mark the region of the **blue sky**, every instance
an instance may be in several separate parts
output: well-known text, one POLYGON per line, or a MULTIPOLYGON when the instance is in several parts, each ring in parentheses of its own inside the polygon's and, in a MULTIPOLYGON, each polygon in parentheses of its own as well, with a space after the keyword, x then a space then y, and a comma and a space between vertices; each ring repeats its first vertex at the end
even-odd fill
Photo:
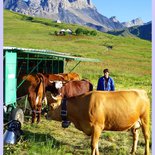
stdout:
POLYGON ((140 18, 145 22, 151 21, 152 19, 152 1, 150 0, 92 0, 93 3, 96 7, 99 13, 100 13, 105 16, 109 18, 112 16, 116 16, 117 18, 120 22, 124 22, 129 21, 136 18, 140 18))

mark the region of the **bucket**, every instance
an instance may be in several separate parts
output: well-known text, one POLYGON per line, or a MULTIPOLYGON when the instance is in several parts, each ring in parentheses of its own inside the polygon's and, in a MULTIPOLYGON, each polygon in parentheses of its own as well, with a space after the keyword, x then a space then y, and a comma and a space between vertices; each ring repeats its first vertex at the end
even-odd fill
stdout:
POLYGON ((4 134, 3 137, 4 144, 15 144, 19 139, 21 134, 23 134, 22 130, 21 129, 21 123, 17 120, 13 120, 11 121, 7 124, 7 126, 8 124, 7 129, 4 134))

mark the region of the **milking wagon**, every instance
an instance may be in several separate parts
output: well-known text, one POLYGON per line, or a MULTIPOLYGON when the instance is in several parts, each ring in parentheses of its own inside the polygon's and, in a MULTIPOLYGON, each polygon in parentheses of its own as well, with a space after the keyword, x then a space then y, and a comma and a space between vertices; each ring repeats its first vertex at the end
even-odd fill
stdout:
POLYGON ((25 48, 9 47, 4 47, 3 50, 3 66, 4 74, 3 79, 4 83, 3 85, 4 97, 3 101, 4 113, 4 120, 19 120, 22 124, 24 121, 24 114, 23 109, 18 107, 17 104, 17 92, 18 88, 22 86, 23 81, 17 85, 17 81, 18 77, 22 74, 26 74, 26 75, 34 73, 34 74, 39 72, 42 73, 49 73, 54 74, 59 73, 63 73, 65 68, 65 63, 66 63, 71 60, 76 61, 78 62, 75 65, 70 71, 72 71, 79 63, 83 61, 90 62, 99 62, 99 60, 72 56, 69 54, 57 52, 49 50, 29 49, 25 48))

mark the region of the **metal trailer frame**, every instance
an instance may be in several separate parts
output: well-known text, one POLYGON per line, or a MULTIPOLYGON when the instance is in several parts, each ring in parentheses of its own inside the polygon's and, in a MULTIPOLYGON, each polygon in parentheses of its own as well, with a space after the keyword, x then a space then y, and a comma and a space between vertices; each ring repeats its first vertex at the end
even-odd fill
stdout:
POLYGON ((60 73, 64 72, 64 63, 72 60, 77 62, 75 66, 70 70, 70 72, 74 70, 74 68, 78 66, 81 62, 100 62, 100 60, 96 59, 85 58, 72 56, 69 54, 57 52, 50 50, 31 49, 27 48, 7 47, 3 47, 3 62, 4 80, 3 78, 4 83, 3 88, 4 92, 3 99, 4 114, 4 118, 11 119, 17 119, 21 121, 22 124, 24 115, 22 110, 21 109, 17 109, 17 97, 16 93, 17 89, 21 86, 24 81, 24 79, 17 87, 17 80, 18 76, 22 73, 28 74, 40 72, 45 73, 60 73), (22 119, 19 118, 22 117, 22 119))

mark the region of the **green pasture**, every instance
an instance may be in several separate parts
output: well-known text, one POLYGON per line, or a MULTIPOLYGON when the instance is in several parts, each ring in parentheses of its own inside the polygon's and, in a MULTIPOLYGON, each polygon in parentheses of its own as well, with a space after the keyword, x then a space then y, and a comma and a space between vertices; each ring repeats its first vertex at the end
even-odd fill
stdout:
MULTIPOLYGON (((74 31, 79 27, 84 29, 93 30, 89 28, 71 24, 66 24, 64 23, 58 24, 51 20, 39 18, 31 17, 4 10, 4 46, 11 46, 27 48, 45 49, 57 51, 57 52, 70 53, 75 56, 101 59, 101 63, 81 62, 73 71, 80 74, 81 78, 88 78, 93 84, 96 90, 97 81, 100 76, 102 76, 102 72, 103 68, 109 68, 110 72, 110 76, 112 76, 115 82, 116 90, 138 88, 146 90, 149 96, 151 103, 152 101, 152 78, 151 74, 152 72, 151 63, 152 59, 151 46, 151 42, 136 38, 115 36, 97 31, 97 36, 82 35, 78 36, 74 35, 58 36, 54 35, 54 32, 69 28, 74 31), (107 46, 112 46, 112 50, 108 50, 107 46)), ((88 137, 78 130, 72 125, 66 129, 61 128, 61 122, 48 121, 43 118, 40 124, 31 125, 29 120, 26 120, 22 128, 25 134, 17 144, 12 146, 4 146, 4 155, 47 155, 86 155, 90 154, 90 137, 88 137)), ((100 139, 99 148, 101 155, 128 155, 131 149, 132 141, 132 137, 130 132, 103 132, 100 139)), ((144 140, 141 132, 138 146, 137 155, 142 155, 144 152, 144 140)), ((72 61, 65 64, 65 72, 70 71, 77 62, 72 61)))

